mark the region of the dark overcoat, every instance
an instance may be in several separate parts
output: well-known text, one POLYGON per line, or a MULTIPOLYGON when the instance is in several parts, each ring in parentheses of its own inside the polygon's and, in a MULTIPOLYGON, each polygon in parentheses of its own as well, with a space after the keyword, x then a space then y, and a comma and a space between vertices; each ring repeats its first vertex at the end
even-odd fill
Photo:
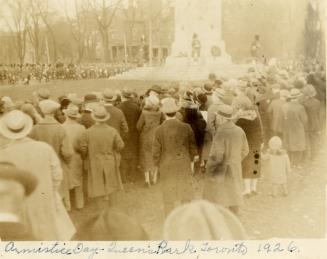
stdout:
POLYGON ((116 107, 112 105, 105 105, 106 110, 107 110, 110 115, 110 117, 108 121, 107 122, 108 125, 116 129, 122 138, 123 137, 128 133, 128 127, 126 119, 124 114, 121 110, 116 107))
POLYGON ((249 148, 249 153, 242 162, 242 172, 243 178, 250 179, 255 179, 260 177, 261 165, 260 149, 263 142, 262 130, 259 117, 257 117, 253 120, 249 120, 244 118, 239 119, 236 123, 236 125, 242 128, 245 133, 248 142, 249 148))
POLYGON ((141 113, 141 111, 139 107, 135 102, 134 100, 130 99, 129 100, 123 101, 117 108, 121 109, 126 119, 128 127, 128 132, 125 136, 124 140, 125 146, 123 150, 122 151, 122 159, 125 160, 134 160, 134 161, 138 159, 139 141, 139 135, 136 126, 141 113))
POLYGON ((180 200, 192 200, 192 189, 191 162, 197 154, 197 146, 196 146, 194 134, 191 127, 187 124, 182 122, 177 119, 170 119, 165 121, 156 129, 153 146, 153 159, 155 166, 158 166, 162 183, 162 189, 165 202, 174 202, 180 200))
POLYGON ((307 140, 306 132, 308 125, 308 119, 306 111, 303 105, 297 102, 291 102, 286 103, 283 107, 283 114, 284 118, 283 127, 283 141, 284 146, 287 151, 305 151, 308 145, 307 140))
POLYGON ((115 191, 123 189, 119 169, 119 153, 124 146, 124 143, 117 131, 106 124, 96 124, 85 131, 81 139, 81 150, 84 157, 86 157, 88 173, 87 182, 88 196, 92 198, 104 196, 108 195, 115 191))

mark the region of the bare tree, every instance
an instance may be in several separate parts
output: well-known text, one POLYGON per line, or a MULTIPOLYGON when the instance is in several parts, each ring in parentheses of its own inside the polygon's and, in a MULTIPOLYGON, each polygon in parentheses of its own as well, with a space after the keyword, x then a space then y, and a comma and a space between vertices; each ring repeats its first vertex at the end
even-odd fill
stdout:
POLYGON ((52 26, 51 27, 52 24, 50 19, 55 15, 55 12, 50 9, 49 7, 48 0, 32 0, 36 2, 36 5, 38 9, 38 13, 47 30, 47 37, 48 39, 48 34, 50 36, 52 45, 52 61, 53 63, 57 61, 57 48, 56 39, 52 26))
POLYGON ((87 30, 86 26, 87 20, 87 12, 86 1, 84 0, 79 1, 75 0, 74 1, 74 16, 69 15, 66 7, 65 9, 67 22, 69 23, 71 32, 72 33, 72 37, 76 43, 78 56, 77 63, 80 63, 82 60, 85 52, 86 38, 86 30, 87 30))
POLYGON ((25 0, 7 0, 6 3, 9 8, 11 14, 11 18, 10 20, 6 19, 6 22, 10 31, 13 36, 14 40, 14 44, 19 62, 22 64, 24 63, 26 51, 27 28, 28 21, 27 8, 27 1, 25 0))
POLYGON ((89 0, 89 4, 91 8, 94 17, 97 23, 98 30, 101 36, 102 41, 103 53, 103 59, 106 63, 107 62, 111 59, 110 57, 109 44, 109 29, 112 24, 114 18, 117 11, 119 7, 122 2, 122 0, 89 0))
POLYGON ((40 34, 41 30, 40 28, 41 18, 39 13, 38 2, 38 1, 33 0, 29 0, 29 15, 30 19, 28 27, 28 34, 30 41, 33 46, 34 50, 34 59, 35 63, 39 63, 40 61, 40 48, 41 43, 40 34))

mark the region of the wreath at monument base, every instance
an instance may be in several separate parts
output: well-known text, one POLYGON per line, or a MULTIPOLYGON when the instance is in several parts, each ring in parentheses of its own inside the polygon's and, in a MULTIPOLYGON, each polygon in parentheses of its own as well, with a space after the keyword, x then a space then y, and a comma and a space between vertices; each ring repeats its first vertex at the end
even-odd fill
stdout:
POLYGON ((211 53, 213 57, 217 57, 221 56, 221 51, 219 47, 217 46, 213 46, 211 49, 211 53))

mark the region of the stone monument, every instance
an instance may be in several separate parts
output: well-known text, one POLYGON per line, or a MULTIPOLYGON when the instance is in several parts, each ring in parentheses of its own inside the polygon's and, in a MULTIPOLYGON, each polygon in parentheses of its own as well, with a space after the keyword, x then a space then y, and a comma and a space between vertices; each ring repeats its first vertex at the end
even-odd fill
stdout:
POLYGON ((221 8, 222 10, 221 0, 174 0, 174 7, 175 13, 174 17, 175 31, 171 54, 166 61, 166 66, 194 65, 209 66, 216 64, 231 64, 231 57, 225 52, 225 45, 222 39, 221 32, 222 23, 221 18, 221 8), (199 60, 195 62, 192 57, 192 37, 196 35, 201 44, 201 48, 199 60))
POLYGON ((167 58, 164 66, 156 67, 142 67, 114 78, 116 79, 127 80, 143 80, 202 81, 207 80, 209 73, 218 73, 216 75, 234 78, 244 75, 249 67, 247 64, 242 65, 232 63, 231 57, 226 53, 224 42, 221 35, 222 21, 221 23, 222 12, 221 0, 174 0, 175 18, 174 40, 172 47, 171 55, 167 58))

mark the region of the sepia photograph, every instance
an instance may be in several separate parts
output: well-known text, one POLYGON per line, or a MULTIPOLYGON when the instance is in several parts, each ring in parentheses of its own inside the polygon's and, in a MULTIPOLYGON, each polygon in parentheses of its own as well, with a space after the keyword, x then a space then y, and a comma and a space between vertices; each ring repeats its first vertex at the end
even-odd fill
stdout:
MULTIPOLYGON (((322 0, 0 0, 0 241, 8 241, 5 251, 18 253, 14 241, 154 241, 158 240, 191 241, 211 240, 216 241, 281 239, 322 239, 326 237, 326 186, 327 182, 326 115, 326 1, 322 0)), ((295 246, 292 242, 287 250, 292 253, 295 246)), ((258 251, 271 249, 260 245, 258 251)), ((211 250, 204 244, 201 251, 211 250)))

